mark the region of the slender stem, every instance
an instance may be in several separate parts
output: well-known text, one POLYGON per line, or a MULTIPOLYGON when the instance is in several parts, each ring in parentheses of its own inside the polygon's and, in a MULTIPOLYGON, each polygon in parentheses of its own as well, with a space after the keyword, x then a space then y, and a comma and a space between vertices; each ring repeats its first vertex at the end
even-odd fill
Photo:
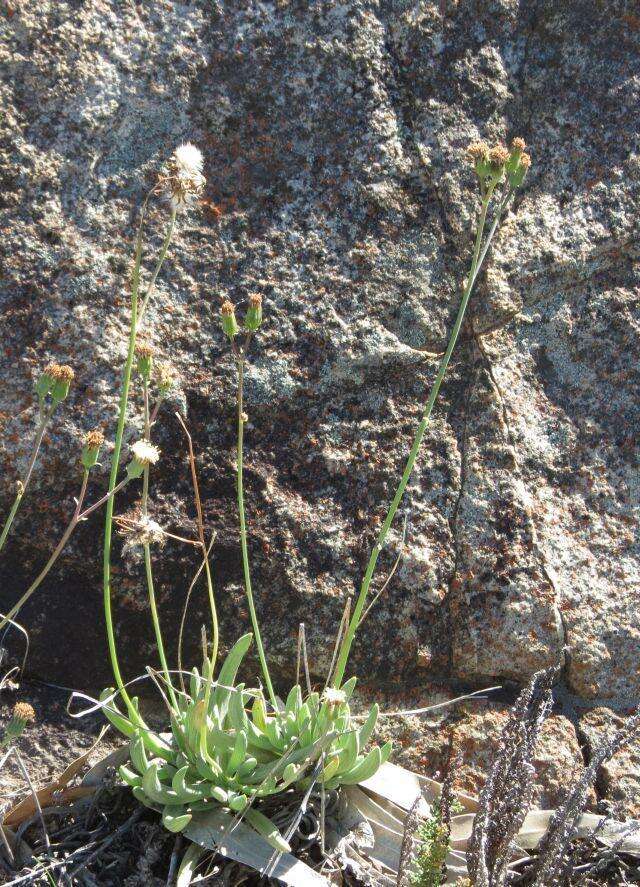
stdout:
POLYGON ((187 439, 197 519, 198 536, 203 556, 203 564, 205 571, 210 609, 212 621, 212 629, 213 633, 211 659, 211 673, 213 674, 217 657, 219 642, 219 630, 213 585, 204 530, 204 523, 201 500, 192 439, 186 426, 179 413, 175 413, 187 439))
MULTIPOLYGON (((140 223, 136 240, 135 256, 131 284, 131 311, 128 349, 123 374, 119 407, 119 413, 109 485, 109 493, 113 493, 116 483, 120 460, 136 341, 136 335, 139 324, 138 306, 144 218, 149 199, 154 192, 155 188, 149 192, 142 206, 140 223)), ((109 653, 114 677, 118 690, 126 705, 132 720, 135 724, 144 726, 144 722, 138 713, 127 692, 122 679, 117 656, 111 601, 111 547, 113 524, 114 496, 108 498, 105 520, 104 553, 103 560, 103 597, 109 653)), ((175 222, 175 212, 172 212, 168 230, 164 240, 160 256, 144 298, 143 309, 146 307, 165 257, 175 222)))
POLYGON ((74 515, 49 559, 41 571, 29 587, 7 615, 0 618, 0 630, 9 622, 13 620, 19 611, 41 584, 52 569, 78 524, 84 520, 105 502, 109 497, 114 495, 128 483, 129 478, 125 477, 114 489, 111 494, 106 494, 93 504, 80 513, 80 511, 86 492, 88 477, 88 472, 85 471, 74 515))
POLYGON ((58 402, 54 401, 48 410, 42 416, 36 432, 33 450, 24 476, 18 483, 18 491, 0 536, 0 551, 3 548, 21 503, 25 495, 31 479, 38 453, 40 449, 45 432, 56 408, 58 402))
MULTIPOLYGON (((149 543, 143 543, 146 579, 153 625, 159 657, 168 691, 173 706, 177 710, 177 701, 171 680, 166 657, 155 594, 151 556, 149 543)), ((143 380, 145 440, 150 441, 150 420, 148 382, 143 380)), ((143 474, 142 509, 143 518, 148 516, 148 502, 150 469, 146 464, 143 474)))
POLYGON ((248 554, 243 484, 243 456, 244 418, 243 397, 244 363, 244 352, 240 352, 237 362, 238 370, 238 386, 237 397, 238 419, 237 444, 237 495, 240 525, 240 537, 245 589, 257 648, 263 674, 273 707, 277 711, 277 702, 268 669, 256 614, 252 590, 248 554))
POLYGON ((78 522, 85 520, 92 513, 108 500, 110 498, 114 496, 126 486, 129 483, 130 479, 127 475, 115 487, 112 491, 107 493, 90 506, 85 509, 78 517, 78 522))
POLYGON ((496 212, 494 219, 477 261, 475 269, 471 275, 471 280, 470 285, 472 290, 474 285, 495 234, 505 208, 510 198, 514 192, 512 188, 506 188, 504 194, 496 212))
POLYGON ((5 543, 24 494, 24 491, 20 480, 18 483, 18 491, 0 536, 0 550, 2 549, 5 543))
POLYGON ((48 574, 62 552, 79 521, 80 517, 80 511, 86 492, 89 473, 85 468, 83 475, 80 492, 78 496, 77 504, 73 515, 58 544, 44 567, 19 600, 11 609, 8 614, 1 619, 0 624, 0 630, 11 620, 12 620, 48 574))
POLYGON ((333 678, 333 685, 338 689, 342 682, 348 658, 355 635, 361 620, 367 597, 378 559, 408 483, 436 400, 460 331, 472 289, 481 248, 489 201, 491 194, 483 195, 480 216, 471 265, 456 319, 444 354, 426 404, 401 478, 370 556, 351 620, 344 637, 333 678))
MULTIPOLYGON (((142 206, 141 218, 136 241, 135 256, 131 284, 131 312, 128 348, 122 379, 118 420, 110 476, 108 492, 113 494, 116 484, 120 461, 136 340, 138 301, 144 218, 149 195, 142 206)), ((108 645, 112 669, 117 687, 133 721, 136 725, 141 725, 141 719, 126 690, 121 674, 117 656, 111 601, 111 550, 114 504, 114 499, 112 495, 107 502, 105 521, 103 564, 103 599, 108 645)))
POLYGON ((148 304, 155 287, 156 280, 164 262, 174 229, 176 217, 176 209, 172 209, 170 221, 161 249, 157 262, 148 286, 142 300, 137 322, 138 327, 140 326, 148 304))

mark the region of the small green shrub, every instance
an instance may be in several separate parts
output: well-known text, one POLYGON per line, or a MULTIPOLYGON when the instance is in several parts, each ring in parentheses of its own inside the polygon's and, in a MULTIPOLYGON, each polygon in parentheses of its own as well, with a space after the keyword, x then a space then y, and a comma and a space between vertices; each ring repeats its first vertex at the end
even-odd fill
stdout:
POLYGON ((437 799, 433 804, 431 816, 424 820, 417 829, 416 838, 418 849, 414 862, 414 870, 410 875, 410 882, 413 887, 440 887, 444 882, 444 866, 448 850, 449 840, 449 830, 443 822, 441 809, 437 799))

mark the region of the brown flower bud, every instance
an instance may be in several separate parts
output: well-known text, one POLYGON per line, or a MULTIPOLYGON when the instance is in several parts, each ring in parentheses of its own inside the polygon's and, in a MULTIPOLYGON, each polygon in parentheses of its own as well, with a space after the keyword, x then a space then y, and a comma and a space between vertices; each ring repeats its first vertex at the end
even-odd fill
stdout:
POLYGON ((25 723, 34 721, 36 716, 33 707, 29 703, 18 701, 14 706, 12 715, 14 719, 25 722, 25 723))
POLYGON ((254 294, 250 296, 248 309, 245 316, 244 325, 247 330, 254 332, 259 328, 262 322, 262 296, 258 294, 254 294))
POLYGON ((137 363, 137 371, 147 383, 150 381, 152 369, 154 349, 148 342, 143 341, 136 345, 137 363))
POLYGON ((232 340, 238 333, 239 329, 235 315, 235 310, 233 305, 230 301, 226 300, 221 307, 221 322, 224 333, 232 340))
POLYGON ((44 396, 49 392, 54 402, 59 403, 67 397, 71 383, 75 375, 73 369, 67 365, 60 365, 56 363, 51 363, 45 368, 44 373, 38 388, 38 393, 44 396), (49 389, 45 390, 47 380, 49 389), (40 390, 41 386, 44 394, 40 390))
POLYGON ((502 145, 496 145, 489 150, 489 160, 493 167, 498 168, 502 168, 509 158, 510 154, 507 148, 502 145))
POLYGON ((483 160, 487 158, 489 151, 488 145, 482 141, 478 141, 471 144, 467 149, 467 155, 474 164, 481 160, 483 160))
POLYGON ((96 465, 98 458, 100 449, 104 443, 104 435, 100 429, 94 429, 86 434, 84 440, 84 444, 81 456, 81 461, 83 466, 87 471, 96 465))

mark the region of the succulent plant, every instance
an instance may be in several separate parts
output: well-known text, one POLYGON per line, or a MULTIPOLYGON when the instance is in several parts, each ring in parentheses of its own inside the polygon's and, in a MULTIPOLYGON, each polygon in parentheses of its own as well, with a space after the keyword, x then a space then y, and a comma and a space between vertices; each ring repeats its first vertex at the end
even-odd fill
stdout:
POLYGON ((219 805, 239 814, 276 849, 286 851, 290 848, 276 827, 252 802, 294 788, 304 791, 314 778, 328 789, 360 782, 372 776, 391 753, 391 743, 364 752, 377 720, 378 706, 374 704, 362 726, 354 725, 348 704, 357 679, 351 678, 340 690, 328 689, 321 695, 314 691, 304 698, 300 685, 294 686, 278 711, 269 711, 262 691, 235 684, 236 674, 253 638, 250 632, 239 639, 228 654, 216 681, 211 681, 209 662, 205 662, 202 675, 194 667, 188 693, 177 693, 178 708, 171 711, 171 734, 158 734, 135 724, 108 702, 114 691, 104 691, 105 714, 118 729, 129 737, 130 764, 121 766, 119 773, 141 803, 161 811, 164 826, 174 833, 187 827, 194 813, 219 805))

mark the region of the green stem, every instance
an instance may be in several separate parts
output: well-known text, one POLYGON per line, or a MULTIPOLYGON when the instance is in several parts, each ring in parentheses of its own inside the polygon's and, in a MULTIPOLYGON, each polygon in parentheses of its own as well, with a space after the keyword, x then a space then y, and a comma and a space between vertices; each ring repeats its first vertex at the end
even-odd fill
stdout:
POLYGON ((2 531, 0 535, 0 552, 4 546, 14 520, 29 485, 39 450, 46 430, 58 403, 54 401, 49 409, 42 417, 36 432, 33 450, 24 476, 18 483, 18 490, 17 494, 2 531))
POLYGON ((509 200, 514 193, 512 188, 506 188, 503 196, 496 213, 493 222, 481 251, 474 270, 470 277, 470 286, 472 290, 475 282, 480 271, 492 241, 505 208, 509 200))
MULTIPOLYGON (((144 551, 145 572, 149 598, 152 620, 159 656, 168 692, 173 706, 177 710, 177 701, 171 680, 166 657, 155 594, 151 556, 149 543, 145 543, 143 547, 144 551)), ((143 478, 142 505, 142 518, 148 518, 148 501, 150 469, 148 465, 144 467, 143 478)), ((143 383, 144 393, 144 409, 145 439, 150 442, 150 422, 148 384, 145 379, 143 383)))
POLYGON ((18 485, 18 491, 0 536, 0 550, 3 548, 24 494, 22 487, 22 484, 19 480, 18 485))
MULTIPOLYGON (((110 495, 115 489, 119 468, 126 417, 138 324, 138 303, 144 219, 148 202, 152 192, 147 196, 143 204, 137 237, 131 284, 131 311, 128 349, 123 373, 119 406, 119 412, 108 491, 110 495)), ((126 705, 131 719, 137 725, 144 725, 125 688, 118 663, 111 603, 111 550, 114 503, 115 497, 111 496, 106 505, 103 565, 103 599, 108 646, 113 673, 118 690, 126 705)), ((172 214, 170 227, 172 230, 174 217, 172 214)))
POLYGON ((429 422, 430 416, 457 341, 472 290, 480 254, 488 207, 491 194, 483 196, 481 211, 470 270, 454 325, 426 404, 401 478, 370 556, 353 613, 343 640, 333 678, 333 686, 339 688, 343 679, 350 650, 362 616, 367 597, 378 559, 412 473, 417 456, 429 422))
POLYGON ((174 229, 176 217, 176 209, 173 209, 171 215, 170 222, 160 252, 155 268, 144 296, 141 305, 137 322, 140 326, 148 304, 155 287, 156 280, 164 262, 174 229))
POLYGON ((243 448, 244 426, 243 391, 244 369, 244 354, 241 352, 238 358, 238 388, 237 397, 238 419, 237 448, 237 495, 240 525, 240 537, 245 589, 257 648, 264 678, 273 707, 277 711, 277 702, 268 669, 257 618, 252 590, 249 564, 243 485, 243 448))

